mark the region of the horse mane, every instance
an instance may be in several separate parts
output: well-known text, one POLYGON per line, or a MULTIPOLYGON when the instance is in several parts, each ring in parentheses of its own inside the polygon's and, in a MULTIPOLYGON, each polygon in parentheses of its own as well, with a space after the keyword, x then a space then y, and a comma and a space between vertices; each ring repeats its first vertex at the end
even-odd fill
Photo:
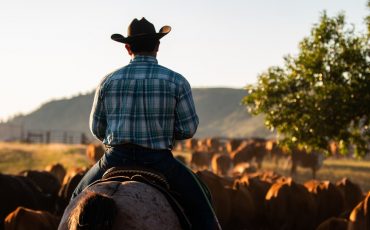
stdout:
POLYGON ((111 230, 113 226, 116 214, 117 214, 117 207, 115 202, 112 198, 102 194, 94 192, 88 192, 85 197, 81 199, 78 203, 76 208, 71 215, 69 219, 69 229, 74 230, 111 230))

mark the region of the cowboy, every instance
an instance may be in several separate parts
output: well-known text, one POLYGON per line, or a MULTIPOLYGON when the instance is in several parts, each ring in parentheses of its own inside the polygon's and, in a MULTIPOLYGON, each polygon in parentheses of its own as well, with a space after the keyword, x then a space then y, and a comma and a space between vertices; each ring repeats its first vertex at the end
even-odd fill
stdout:
POLYGON ((140 20, 134 19, 129 26, 126 37, 120 34, 114 34, 110 37, 117 42, 124 43, 131 60, 129 64, 107 75, 101 82, 97 88, 90 117, 90 128, 94 136, 103 142, 108 148, 103 156, 85 175, 74 192, 72 199, 91 183, 102 178, 105 171, 112 167, 137 166, 155 170, 163 174, 170 184, 171 190, 179 194, 180 201, 194 229, 220 229, 219 225, 209 200, 194 173, 188 168, 174 158, 171 151, 175 140, 182 140, 191 138, 195 134, 199 122, 193 101, 191 88, 187 80, 181 75, 163 66, 159 65, 156 58, 161 38, 168 34, 171 30, 171 26, 163 26, 157 33, 153 24, 143 18, 140 20))

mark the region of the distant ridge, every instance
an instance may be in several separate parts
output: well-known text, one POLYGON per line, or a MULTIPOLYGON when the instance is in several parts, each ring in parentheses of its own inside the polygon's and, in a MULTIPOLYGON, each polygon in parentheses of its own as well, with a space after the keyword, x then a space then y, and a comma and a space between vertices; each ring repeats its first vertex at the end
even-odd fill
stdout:
MULTIPOLYGON (((194 88, 193 93, 196 109, 200 119, 200 124, 197 132, 196 137, 221 136, 226 137, 269 137, 273 135, 264 126, 262 116, 251 116, 247 111, 245 107, 240 104, 242 98, 246 95, 246 91, 241 89, 223 88, 194 88)), ((8 124, 18 125, 22 124, 25 130, 66 130, 76 132, 84 132, 91 136, 88 126, 88 121, 93 99, 94 92, 83 95, 80 95, 67 99, 54 100, 42 105, 36 110, 30 114, 18 116, 9 121, 8 124)))

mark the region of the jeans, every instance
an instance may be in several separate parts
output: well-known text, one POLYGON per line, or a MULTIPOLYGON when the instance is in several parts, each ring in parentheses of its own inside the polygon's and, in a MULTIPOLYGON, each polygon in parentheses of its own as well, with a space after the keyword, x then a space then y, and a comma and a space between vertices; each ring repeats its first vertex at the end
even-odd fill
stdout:
POLYGON ((198 178, 190 169, 174 158, 170 150, 154 150, 128 144, 108 148, 103 156, 84 176, 76 188, 72 196, 72 200, 86 187, 97 180, 101 179, 105 171, 112 167, 137 166, 149 168, 157 171, 163 174, 166 178, 172 191, 179 194, 180 202, 184 209, 192 225, 193 229, 200 229, 204 230, 211 229, 221 229, 209 199, 206 194, 198 178))

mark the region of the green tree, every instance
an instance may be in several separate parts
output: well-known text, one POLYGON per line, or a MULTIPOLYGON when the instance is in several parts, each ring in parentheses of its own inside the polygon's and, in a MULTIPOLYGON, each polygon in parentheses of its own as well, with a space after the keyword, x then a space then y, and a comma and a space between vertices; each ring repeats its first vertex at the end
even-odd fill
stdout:
POLYGON ((319 23, 313 26, 310 36, 305 37, 299 44, 299 51, 297 56, 290 55, 284 58, 284 67, 271 67, 265 72, 258 76, 258 84, 245 87, 249 93, 242 101, 252 114, 265 113, 265 125, 272 130, 276 130, 282 143, 290 147, 302 146, 308 150, 320 150, 327 151, 330 140, 338 143, 342 153, 346 153, 350 145, 356 154, 362 156, 366 154, 370 137, 370 102, 369 37, 364 35, 357 35, 352 27, 346 26, 344 13, 331 18, 323 11, 319 23))

